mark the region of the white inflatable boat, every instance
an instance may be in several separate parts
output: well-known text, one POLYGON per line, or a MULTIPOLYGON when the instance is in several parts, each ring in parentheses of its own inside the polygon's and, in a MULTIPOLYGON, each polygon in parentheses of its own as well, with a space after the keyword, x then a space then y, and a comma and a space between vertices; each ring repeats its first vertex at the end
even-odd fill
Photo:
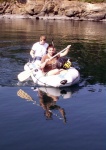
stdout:
POLYGON ((65 70, 62 72, 60 73, 62 74, 47 76, 42 74, 42 71, 39 69, 37 69, 37 65, 35 65, 39 63, 40 62, 36 62, 36 64, 32 62, 30 63, 25 64, 24 69, 27 71, 31 71, 30 76, 31 76, 31 77, 33 81, 36 85, 51 87, 64 87, 73 85, 78 83, 80 79, 80 75, 78 71, 78 70, 73 67, 68 68, 70 69, 65 70), (32 71, 30 70, 34 70, 32 71))

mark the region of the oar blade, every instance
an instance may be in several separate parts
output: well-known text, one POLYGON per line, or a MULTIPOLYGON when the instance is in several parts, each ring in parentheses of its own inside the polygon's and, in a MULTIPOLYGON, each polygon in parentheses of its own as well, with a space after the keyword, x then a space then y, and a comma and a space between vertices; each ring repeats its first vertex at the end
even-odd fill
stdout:
POLYGON ((24 71, 20 73, 19 72, 18 76, 17 76, 19 81, 22 82, 26 80, 30 77, 31 72, 29 71, 24 71))
POLYGON ((20 97, 29 101, 33 101, 33 98, 29 95, 27 94, 29 93, 27 93, 21 89, 19 91, 18 89, 17 95, 20 97))

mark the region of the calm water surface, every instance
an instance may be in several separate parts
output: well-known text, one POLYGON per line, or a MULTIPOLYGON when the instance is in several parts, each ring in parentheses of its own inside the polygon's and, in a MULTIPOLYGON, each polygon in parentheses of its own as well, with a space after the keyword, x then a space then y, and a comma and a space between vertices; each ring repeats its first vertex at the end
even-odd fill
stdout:
POLYGON ((106 23, 88 22, 52 21, 34 20, 29 19, 17 20, 5 19, 0 21, 0 149, 3 150, 40 150, 44 149, 59 150, 69 149, 76 150, 105 150, 106 148, 106 84, 106 23), (35 86, 30 82, 19 83, 16 76, 22 71, 26 62, 30 59, 29 52, 33 43, 36 42, 41 34, 45 34, 49 43, 53 40, 57 51, 64 49, 69 44, 73 45, 68 55, 71 59, 74 67, 78 69, 81 75, 81 80, 79 84, 73 87, 63 88, 32 88, 35 86))

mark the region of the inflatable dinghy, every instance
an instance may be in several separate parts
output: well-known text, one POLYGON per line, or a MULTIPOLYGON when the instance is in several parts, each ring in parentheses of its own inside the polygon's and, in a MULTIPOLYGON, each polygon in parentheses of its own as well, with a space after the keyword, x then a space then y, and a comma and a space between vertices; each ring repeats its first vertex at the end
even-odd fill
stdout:
POLYGON ((36 64, 40 63, 39 62, 33 63, 34 62, 25 64, 24 69, 27 71, 31 71, 31 75, 30 73, 30 75, 33 81, 36 85, 51 87, 64 87, 73 85, 79 83, 80 78, 80 74, 79 74, 78 70, 73 67, 71 67, 68 69, 61 72, 60 74, 56 75, 51 75, 49 76, 43 75, 42 71, 39 69, 38 68, 36 64), (32 71, 30 70, 34 70, 32 71))

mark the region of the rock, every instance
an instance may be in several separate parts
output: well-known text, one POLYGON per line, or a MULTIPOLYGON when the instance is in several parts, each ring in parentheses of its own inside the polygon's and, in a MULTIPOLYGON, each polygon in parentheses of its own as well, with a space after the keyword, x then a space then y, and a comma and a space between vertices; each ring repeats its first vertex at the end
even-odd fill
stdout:
POLYGON ((11 1, 11 3, 9 3, 5 2, 1 3, 0 8, 0 14, 11 14, 24 15, 28 14, 30 18, 42 19, 44 16, 44 19, 62 19, 67 20, 65 19, 74 20, 91 20, 98 21, 105 20, 106 18, 106 3, 96 3, 94 4, 85 2, 66 0, 35 0, 27 0, 23 2, 25 3, 19 3, 16 1, 11 1))
POLYGON ((39 1, 40 2, 33 1, 29 2, 29 0, 25 7, 26 13, 30 14, 31 15, 35 15, 40 13, 44 4, 45 3, 43 3, 39 1))
POLYGON ((72 8, 68 9, 70 10, 65 11, 65 15, 68 17, 72 17, 80 13, 81 13, 82 10, 79 8, 74 7, 72 8))
POLYGON ((103 12, 99 13, 95 13, 85 16, 90 20, 99 21, 106 18, 105 15, 106 17, 106 13, 101 13, 103 12))
POLYGON ((106 3, 100 3, 94 4, 88 3, 84 3, 85 6, 84 9, 85 7, 84 11, 86 11, 88 13, 101 12, 105 11, 106 13, 106 3))
POLYGON ((25 9, 27 13, 32 15, 39 14, 41 12, 43 5, 42 4, 38 4, 34 3, 35 4, 27 4, 25 8, 25 9))

